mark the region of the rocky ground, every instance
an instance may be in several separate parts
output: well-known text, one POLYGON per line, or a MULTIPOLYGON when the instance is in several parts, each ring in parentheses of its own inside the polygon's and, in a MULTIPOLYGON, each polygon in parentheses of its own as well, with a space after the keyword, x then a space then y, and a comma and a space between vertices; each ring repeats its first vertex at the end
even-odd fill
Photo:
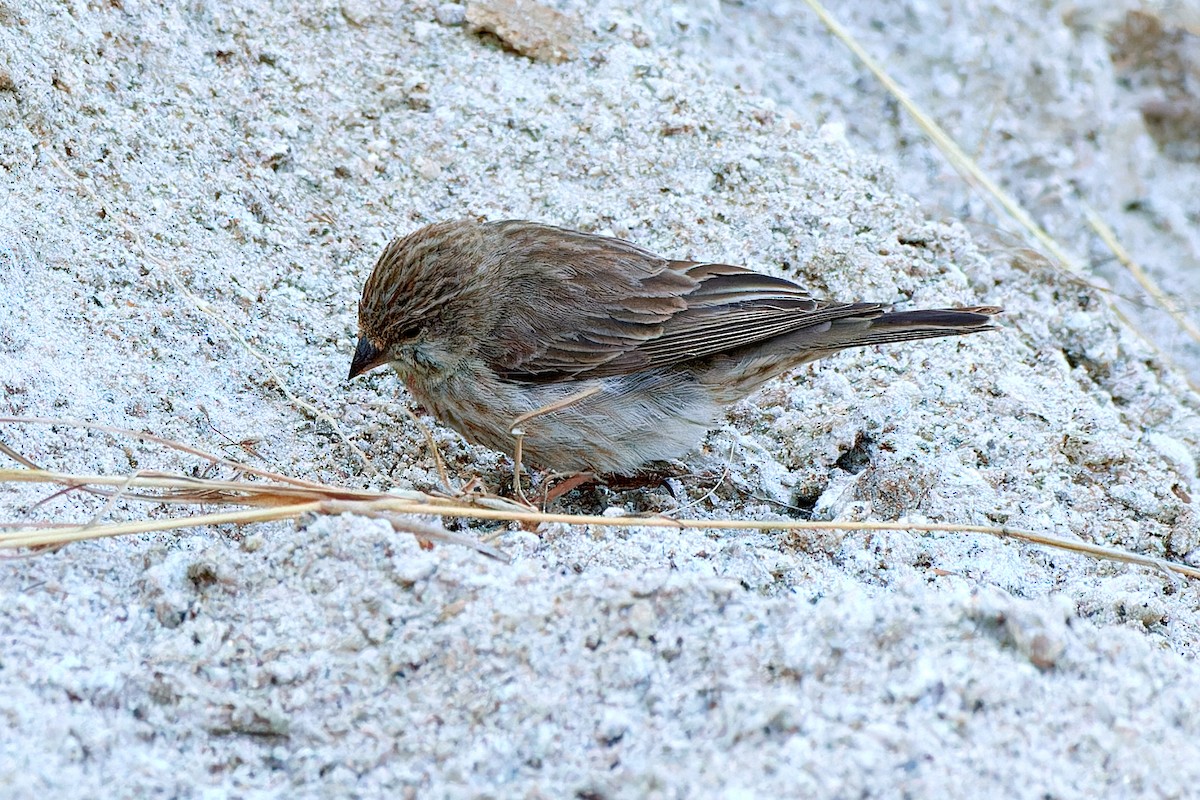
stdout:
MULTIPOLYGON (((294 476, 369 488, 433 488, 437 472, 394 374, 346 382, 359 289, 384 243, 429 221, 462 216, 534 219, 631 239, 666 255, 741 263, 798 280, 822 296, 917 305, 1004 305, 1000 333, 846 353, 790 374, 735 408, 690 459, 675 489, 582 490, 558 506, 579 513, 667 511, 715 519, 866 519, 1009 525, 1197 564, 1197 345, 1148 302, 1086 227, 1081 210, 1090 206, 1189 310, 1197 287, 1197 162, 1192 126, 1198 28, 1189 12, 1123 3, 1027 8, 846 4, 834 12, 1090 272, 1080 279, 1025 248, 981 198, 946 169, 888 97, 801 2, 684 5, 653 1, 563 4, 564 17, 511 12, 510 6, 349 1, 306 6, 0 3, 0 414, 87 420, 146 431, 294 476)), ((460 520, 458 533, 495 536, 511 565, 445 544, 428 551, 380 521, 345 516, 88 542, 0 566, 0 784, 6 797, 290 797, 370 796, 683 797, 850 796, 1185 797, 1200 780, 1200 592, 1194 582, 984 535, 693 530, 547 525, 536 532, 460 520)), ((199 470, 198 462, 163 448, 77 427, 3 424, 0 441, 48 469, 124 475, 138 469, 199 470)), ((120 502, 0 485, 0 519, 22 522, 135 518, 147 509, 120 502)), ((426 417, 453 476, 498 486, 511 468, 503 455, 471 447, 426 417)))

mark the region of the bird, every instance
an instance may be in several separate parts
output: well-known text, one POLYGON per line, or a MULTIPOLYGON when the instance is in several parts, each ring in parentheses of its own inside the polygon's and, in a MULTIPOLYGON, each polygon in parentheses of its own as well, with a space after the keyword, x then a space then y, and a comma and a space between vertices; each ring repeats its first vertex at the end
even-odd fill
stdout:
POLYGON ((665 258, 628 241, 524 220, 485 221, 462 219, 431 224, 391 241, 379 256, 363 288, 358 310, 358 339, 349 372, 350 379, 390 363, 418 405, 470 442, 513 455, 532 466, 564 473, 630 476, 682 458, 716 425, 726 407, 752 394, 768 381, 809 362, 848 348, 990 331, 1001 308, 989 306, 894 311, 887 303, 819 300, 793 281, 730 264, 665 258))

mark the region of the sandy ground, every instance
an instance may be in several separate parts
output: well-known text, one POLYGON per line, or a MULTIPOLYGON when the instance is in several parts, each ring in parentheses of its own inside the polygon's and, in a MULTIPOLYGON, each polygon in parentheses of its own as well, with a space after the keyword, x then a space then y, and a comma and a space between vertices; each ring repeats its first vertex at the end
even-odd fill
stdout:
MULTIPOLYGON (((295 476, 361 486, 431 489, 437 476, 395 376, 381 372, 347 383, 358 291, 384 242, 429 221, 461 216, 530 218, 629 238, 667 255, 738 262, 797 279, 823 296, 925 305, 993 303, 1007 307, 1002 333, 843 354, 785 377, 737 407, 691 458, 677 490, 581 491, 561 505, 572 512, 673 511, 717 519, 864 519, 1006 524, 1198 564, 1197 399, 1186 379, 1109 310, 1104 293, 995 236, 972 236, 966 224, 995 222, 916 142, 914 130, 801 5, 577 4, 571 60, 534 60, 468 30, 462 6, 351 1, 294 8, 193 2, 174 9, 124 2, 0 4, 0 412, 87 420, 148 431, 295 476), (290 403, 270 371, 328 416, 322 419, 290 403), (373 478, 349 441, 383 474, 373 478)), ((814 534, 548 526, 536 533, 458 522, 459 533, 497 535, 511 565, 450 545, 427 550, 378 521, 341 517, 90 542, 0 566, 0 780, 4 797, 1187 797, 1200 782, 1200 590, 1190 582, 982 535, 814 534)), ((1064 186, 1086 197, 1190 304, 1196 279, 1197 166, 1187 143, 1151 127, 1111 42, 1126 9, 1039 10, 1017 21, 1002 9, 905 4, 882 18, 852 4, 837 12, 927 100, 1002 179, 1066 245, 1095 260, 1064 186)), ((161 448, 71 426, 2 426, 0 440, 47 468, 124 475, 136 469, 202 470, 197 462, 161 448)), ((2 485, 0 519, 88 520, 103 504, 86 497, 2 485)), ((434 427, 452 474, 499 485, 508 461, 434 427)), ((1159 86, 1189 79, 1194 42, 1183 18, 1164 35, 1182 56, 1159 69, 1159 86)), ((1188 341, 1148 311, 1141 323, 1186 371, 1196 362, 1188 341)), ((147 512, 122 503, 107 512, 118 520, 147 512)))

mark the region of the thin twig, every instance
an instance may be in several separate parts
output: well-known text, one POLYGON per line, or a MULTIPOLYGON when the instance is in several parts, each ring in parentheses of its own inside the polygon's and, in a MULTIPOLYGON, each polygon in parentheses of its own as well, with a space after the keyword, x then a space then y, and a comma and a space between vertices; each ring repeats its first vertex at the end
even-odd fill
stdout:
POLYGON ((1122 265, 1126 267, 1134 278, 1143 288, 1171 317, 1188 335, 1193 341, 1200 343, 1200 329, 1186 316, 1173 297, 1168 294, 1131 255, 1118 240, 1115 232, 1085 200, 1079 199, 1089 224, 1122 265))
MULTIPOLYGON (((171 439, 154 434, 131 429, 74 419, 35 417, 0 417, 0 424, 24 424, 54 426, 69 426, 101 431, 157 444, 198 457, 217 465, 270 480, 302 487, 319 488, 326 486, 317 482, 296 478, 229 459, 171 439)), ((32 467, 32 462, 25 460, 20 462, 32 467)), ((4 448, 6 455, 10 454, 8 448, 4 448)), ((16 460, 22 457, 9 455, 16 460)))
MULTIPOLYGON (((1029 215, 1013 197, 988 176, 942 127, 938 125, 831 14, 816 0, 804 0, 826 26, 866 67, 907 112, 968 184, 983 190, 982 198, 990 204, 997 205, 1012 219, 1050 253, 1060 268, 1073 276, 1082 276, 1084 272, 1078 261, 1067 253, 1065 249, 1029 215)), ((1200 392, 1200 388, 1184 371, 1179 369, 1172 358, 1115 303, 1107 289, 1100 294, 1111 312, 1160 359, 1167 369, 1183 375, 1194 392, 1200 392)))
MULTIPOLYGON (((513 521, 528 525, 559 523, 605 527, 661 527, 715 530, 757 530, 761 531, 840 530, 976 533, 1010 538, 1089 556, 1148 567, 1200 579, 1200 569, 1176 562, 1028 530, 1006 527, 936 523, 878 522, 820 522, 711 519, 673 519, 661 517, 614 517, 537 512, 516 508, 489 508, 424 496, 419 499, 409 499, 389 494, 367 499, 322 498, 314 488, 313 499, 290 504, 165 519, 47 529, 31 527, 0 534, 0 550, 52 546, 90 539, 222 524, 244 524, 297 518, 310 513, 330 514, 349 513, 375 517, 383 515, 396 529, 415 530, 394 515, 449 516, 483 520, 513 521)), ((492 548, 474 540, 423 526, 417 536, 469 546, 492 557, 503 557, 492 548)), ((86 484, 90 476, 41 473, 23 476, 28 480, 55 483, 86 484)), ((166 482, 166 479, 141 476, 104 476, 104 484, 166 482)), ((24 470, 0 471, 0 480, 11 480, 24 470)), ((229 504, 248 503, 247 498, 227 498, 229 504)), ((178 483, 206 483, 197 478, 178 483)), ((290 491, 300 492, 296 487, 287 487, 290 491)))

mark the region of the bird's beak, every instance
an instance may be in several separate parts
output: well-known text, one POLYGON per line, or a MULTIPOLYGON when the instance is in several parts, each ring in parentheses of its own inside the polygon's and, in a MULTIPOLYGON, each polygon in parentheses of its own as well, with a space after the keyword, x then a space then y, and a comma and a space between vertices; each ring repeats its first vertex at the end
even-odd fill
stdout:
POLYGON ((386 363, 387 357, 385 353, 376 347, 367 339, 363 337, 358 341, 351 365, 348 378, 351 379, 386 363))

